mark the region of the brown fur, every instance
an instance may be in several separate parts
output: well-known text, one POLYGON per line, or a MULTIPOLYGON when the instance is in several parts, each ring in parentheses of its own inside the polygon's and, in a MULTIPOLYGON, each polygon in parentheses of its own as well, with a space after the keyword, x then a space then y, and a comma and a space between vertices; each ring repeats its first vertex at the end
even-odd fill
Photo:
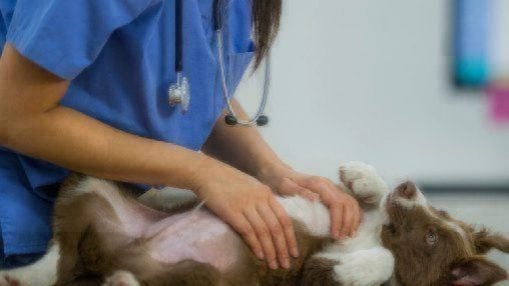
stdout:
MULTIPOLYGON (((400 285, 417 286, 433 286, 450 285, 460 278, 453 276, 453 270, 458 267, 466 267, 470 265, 480 265, 480 256, 493 247, 508 252, 509 241, 501 236, 489 234, 485 229, 478 232, 472 227, 450 217, 446 212, 437 210, 429 206, 417 206, 410 210, 404 208, 388 199, 387 204, 391 224, 383 227, 382 234, 382 243, 395 255, 395 276, 400 285), (436 237, 436 243, 430 244, 426 238, 430 233, 436 237), (458 229, 462 230, 463 234, 458 233, 458 229), (456 226, 456 230, 451 225, 456 226)), ((473 267, 461 270, 473 276, 477 275, 481 277, 472 277, 481 280, 482 284, 470 284, 474 285, 490 285, 494 282, 508 278, 506 271, 494 264, 482 258, 486 262, 474 270, 478 271, 472 273, 473 267)), ((406 197, 416 195, 416 186, 410 182, 406 182, 399 187, 406 197)))
MULTIPOLYGON (((325 245, 333 241, 329 238, 319 238, 310 236, 304 227, 296 223, 296 231, 301 257, 292 260, 292 267, 287 270, 270 270, 265 263, 255 258, 246 246, 241 250, 245 257, 234 273, 220 273, 210 265, 187 260, 176 264, 165 264, 154 260, 144 251, 145 243, 144 239, 136 239, 132 241, 122 233, 119 229, 115 229, 115 225, 120 225, 120 221, 106 199, 93 192, 76 195, 76 191, 72 191, 83 177, 79 175, 73 175, 63 183, 55 208, 54 221, 54 240, 59 242, 61 249, 61 258, 58 265, 58 280, 57 285, 74 285, 74 283, 84 284, 97 282, 97 277, 106 277, 113 274, 117 270, 127 270, 134 274, 142 285, 169 285, 256 285, 257 280, 261 285, 298 285, 298 280, 307 275, 302 273, 306 260, 325 245)), ((135 200, 120 189, 115 195, 122 200, 135 200)))
MULTIPOLYGON (((295 221, 297 240, 299 246, 299 250, 301 254, 298 259, 293 259, 289 270, 280 269, 275 271, 268 268, 265 263, 257 260, 258 276, 260 280, 260 285, 278 285, 282 286, 289 285, 307 285, 299 280, 305 280, 307 276, 312 274, 305 271, 305 265, 311 257, 311 255, 321 250, 324 246, 333 242, 333 239, 327 238, 314 237, 308 234, 306 230, 295 221)), ((332 284, 322 284, 325 285, 337 285, 337 283, 332 284)))
POLYGON ((333 272, 333 268, 338 262, 323 258, 313 258, 306 262, 304 271, 305 275, 303 276, 301 281, 301 285, 317 286, 326 285, 335 285, 336 281, 334 279, 333 272))
POLYGON ((493 248, 495 248, 503 252, 509 253, 509 239, 497 234, 490 234, 485 228, 480 231, 475 233, 473 238, 475 247, 477 253, 482 254, 486 253, 493 248))
MULTIPOLYGON (((220 286, 241 285, 245 286, 256 285, 323 285, 340 286, 334 279, 334 261, 312 256, 334 241, 329 238, 311 236, 304 227, 294 221, 301 257, 292 260, 290 269, 271 270, 264 263, 255 258, 246 245, 238 250, 243 256, 231 273, 221 273, 210 265, 188 260, 173 264, 162 263, 153 259, 146 250, 147 241, 143 238, 133 239, 126 236, 120 228, 121 223, 112 206, 99 192, 78 193, 75 189, 84 176, 74 175, 63 183, 55 206, 54 223, 54 241, 60 243, 61 257, 58 264, 58 285, 95 285, 118 270, 130 271, 142 285, 159 286, 172 285, 216 285, 220 286)), ((383 245, 395 255, 395 279, 401 286, 439 286, 443 285, 472 286, 490 285, 507 277, 506 271, 481 256, 493 247, 508 252, 509 240, 499 235, 491 234, 485 230, 477 231, 472 227, 449 216, 446 212, 428 206, 418 205, 408 210, 388 199, 387 209, 391 224, 383 226, 381 236, 383 245), (431 244, 427 238, 431 232, 438 239, 431 244)), ((118 202, 129 201, 136 206, 136 200, 119 184, 119 189, 109 193, 118 202)), ((408 198, 416 195, 416 187, 408 181, 394 192, 408 198)))

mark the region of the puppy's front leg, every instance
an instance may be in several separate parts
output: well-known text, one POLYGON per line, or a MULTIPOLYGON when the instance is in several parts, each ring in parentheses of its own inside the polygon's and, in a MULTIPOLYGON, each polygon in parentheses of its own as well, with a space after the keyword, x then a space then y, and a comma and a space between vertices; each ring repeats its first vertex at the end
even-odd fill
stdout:
POLYGON ((306 263, 301 285, 361 286, 378 286, 389 280, 393 272, 394 264, 394 259, 390 251, 382 247, 375 247, 370 249, 357 251, 345 254, 326 250, 315 255, 306 263))
POLYGON ((340 180, 344 185, 357 199, 359 201, 372 206, 378 206, 381 200, 389 191, 389 189, 384 180, 380 177, 372 166, 361 162, 351 162, 341 166, 339 173, 340 180))

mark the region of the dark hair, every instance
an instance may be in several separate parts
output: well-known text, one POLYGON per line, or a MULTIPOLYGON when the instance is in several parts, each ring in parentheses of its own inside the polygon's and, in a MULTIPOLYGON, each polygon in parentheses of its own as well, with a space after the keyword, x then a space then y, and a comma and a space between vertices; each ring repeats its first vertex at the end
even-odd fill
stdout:
POLYGON ((263 59, 268 53, 279 30, 282 7, 282 0, 252 0, 252 14, 253 34, 253 38, 256 49, 255 62, 254 68, 256 69, 260 64, 263 59))

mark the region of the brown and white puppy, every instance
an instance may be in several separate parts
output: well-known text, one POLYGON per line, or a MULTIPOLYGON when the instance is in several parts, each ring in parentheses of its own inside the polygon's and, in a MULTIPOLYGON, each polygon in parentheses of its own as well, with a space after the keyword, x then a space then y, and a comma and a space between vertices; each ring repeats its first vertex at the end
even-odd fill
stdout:
POLYGON ((341 182, 357 197, 364 207, 364 219, 355 237, 340 241, 333 241, 329 236, 329 212, 320 202, 310 202, 298 197, 283 198, 279 199, 296 224, 301 258, 293 260, 291 269, 272 271, 254 257, 238 235, 218 218, 204 208, 193 208, 170 213, 157 210, 157 204, 143 205, 125 194, 125 189, 114 183, 88 177, 71 179, 63 186, 55 207, 54 238, 48 254, 38 262, 28 267, 0 273, 0 285, 66 285, 70 284, 107 285, 344 285, 379 285, 388 281, 392 285, 465 285, 490 285, 508 278, 506 272, 481 256, 492 247, 508 252, 509 241, 501 236, 491 235, 484 231, 476 232, 470 227, 427 205, 422 193, 411 183, 404 183, 391 193, 372 167, 361 163, 350 163, 341 168, 341 182))

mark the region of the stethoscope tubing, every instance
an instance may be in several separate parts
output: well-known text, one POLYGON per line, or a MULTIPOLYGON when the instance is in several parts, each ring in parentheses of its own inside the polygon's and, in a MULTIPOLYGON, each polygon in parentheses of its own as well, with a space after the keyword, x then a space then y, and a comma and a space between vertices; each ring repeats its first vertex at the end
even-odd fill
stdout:
MULTIPOLYGON (((214 26, 216 35, 217 57, 219 69, 219 73, 222 96, 226 104, 227 113, 225 120, 228 125, 252 126, 256 125, 261 126, 268 124, 268 117, 263 114, 265 110, 267 102, 271 75, 271 66, 270 55, 267 56, 265 64, 263 89, 262 96, 259 106, 254 116, 247 119, 239 119, 231 103, 231 99, 232 95, 229 89, 226 77, 224 53, 223 20, 221 6, 221 0, 214 0, 214 26)), ((170 106, 181 105, 183 113, 187 111, 191 95, 189 83, 186 76, 183 75, 184 71, 182 59, 183 53, 183 38, 181 28, 182 16, 183 0, 176 0, 176 39, 177 45, 175 57, 175 66, 177 74, 177 82, 169 86, 168 93, 170 106)))
POLYGON ((264 82, 263 86, 262 97, 258 108, 254 116, 246 120, 239 119, 231 103, 231 95, 227 83, 225 70, 224 63, 223 46, 224 46, 222 29, 216 29, 217 45, 217 50, 222 90, 223 97, 226 103, 227 110, 229 115, 233 116, 236 120, 236 125, 247 126, 251 126, 258 125, 257 121, 263 114, 265 110, 268 99, 268 95, 270 86, 271 70, 271 61, 270 55, 267 55, 265 62, 264 77, 264 82))

